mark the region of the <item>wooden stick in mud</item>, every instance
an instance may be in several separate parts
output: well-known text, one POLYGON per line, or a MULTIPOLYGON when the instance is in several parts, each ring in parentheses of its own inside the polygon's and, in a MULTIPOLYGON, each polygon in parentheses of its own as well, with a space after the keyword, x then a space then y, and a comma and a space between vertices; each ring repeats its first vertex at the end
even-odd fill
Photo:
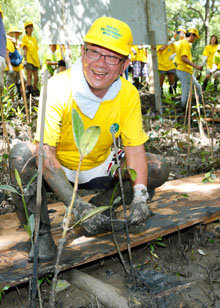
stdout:
POLYGON ((22 90, 22 94, 24 102, 26 117, 27 122, 28 126, 28 133, 30 141, 32 141, 32 134, 30 124, 29 115, 27 101, 25 88, 23 74, 22 76, 22 71, 19 71, 20 78, 22 90))
POLYGON ((200 110, 199 103, 199 98, 196 90, 196 86, 194 84, 194 89, 196 101, 196 105, 198 113, 198 121, 200 136, 201 139, 204 139, 205 136, 202 122, 200 110))
POLYGON ((1 101, 1 97, 2 93, 0 91, 0 99, 1 111, 1 115, 3 130, 3 140, 5 139, 7 145, 8 153, 10 153, 10 146, 8 134, 6 124, 4 120, 3 106, 1 101))
POLYGON ((98 300, 101 303, 105 306, 111 308, 129 308, 128 301, 128 299, 123 296, 122 292, 118 288, 114 287, 111 285, 103 282, 89 275, 78 270, 73 269, 75 270, 73 270, 66 275, 68 275, 67 280, 69 279, 76 287, 86 291, 94 295, 98 300))
MULTIPOLYGON (((188 130, 187 141, 188 145, 187 156, 187 161, 186 159, 187 165, 187 172, 189 176, 190 172, 190 164, 189 160, 190 156, 190 142, 191 126, 191 110, 192 94, 192 76, 191 78, 190 85, 190 89, 188 98, 187 102, 188 110, 188 130)), ((187 111, 186 112, 187 114, 187 111)))

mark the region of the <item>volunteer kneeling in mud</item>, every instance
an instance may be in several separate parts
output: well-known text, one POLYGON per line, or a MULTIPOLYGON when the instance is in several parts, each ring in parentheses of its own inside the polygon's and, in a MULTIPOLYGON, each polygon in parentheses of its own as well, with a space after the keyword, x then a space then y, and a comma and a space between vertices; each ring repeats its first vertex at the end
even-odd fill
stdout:
MULTIPOLYGON (((79 161, 79 153, 74 140, 72 129, 72 107, 78 111, 86 128, 95 125, 100 126, 101 134, 95 147, 89 155, 83 160, 79 177, 79 188, 107 190, 95 197, 88 204, 77 195, 73 208, 73 214, 76 221, 98 205, 109 204, 113 191, 112 187, 114 180, 111 176, 110 169, 115 160, 111 147, 113 142, 112 135, 110 131, 112 124, 117 123, 119 127, 116 137, 121 136, 124 148, 119 155, 122 161, 125 153, 127 166, 135 170, 137 174, 136 180, 132 183, 127 179, 124 184, 126 204, 130 204, 129 225, 135 225, 145 223, 150 213, 147 203, 149 197, 148 190, 161 185, 167 180, 169 169, 165 159, 156 155, 146 154, 144 144, 148 138, 142 127, 141 105, 138 91, 132 84, 121 76, 129 63, 128 55, 133 42, 132 33, 128 25, 119 20, 107 17, 101 17, 95 21, 84 38, 84 46, 82 46, 82 55, 72 68, 51 78, 48 83, 48 88, 44 137, 44 144, 43 173, 44 183, 42 191, 42 205, 39 238, 39 261, 43 262, 52 259, 56 253, 56 248, 50 232, 50 224, 45 195, 47 185, 54 192, 65 205, 69 206, 72 196, 74 179, 79 161), (105 201, 108 195, 110 200, 105 201)), ((24 188, 36 172, 37 154, 39 150, 40 130, 40 116, 35 139, 36 145, 28 143, 19 143, 13 149, 10 156, 10 167, 12 183, 17 187, 14 171, 15 167, 21 173, 22 183, 24 188)), ((87 220, 81 225, 88 234, 95 234, 106 231, 111 230, 110 218, 104 214, 99 214, 87 220)), ((36 182, 24 191, 29 214, 34 212, 36 201, 36 182)), ((18 216, 22 222, 26 223, 22 201, 18 195, 14 195, 13 199, 18 216)), ((124 229, 123 222, 118 221, 114 223, 115 230, 124 229)), ((30 259, 33 258, 33 251, 30 251, 30 259)))

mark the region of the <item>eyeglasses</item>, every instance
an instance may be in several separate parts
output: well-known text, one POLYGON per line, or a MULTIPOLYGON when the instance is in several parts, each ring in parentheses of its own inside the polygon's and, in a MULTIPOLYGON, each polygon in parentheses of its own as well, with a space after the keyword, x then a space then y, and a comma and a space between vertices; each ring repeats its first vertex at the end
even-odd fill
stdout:
POLYGON ((87 48, 84 49, 87 56, 89 58, 93 60, 98 60, 103 56, 105 60, 106 63, 110 65, 118 65, 120 62, 125 60, 125 58, 119 58, 114 56, 106 55, 102 54, 97 51, 87 48))
POLYGON ((193 33, 193 35, 192 33, 193 37, 197 37, 197 35, 193 33))

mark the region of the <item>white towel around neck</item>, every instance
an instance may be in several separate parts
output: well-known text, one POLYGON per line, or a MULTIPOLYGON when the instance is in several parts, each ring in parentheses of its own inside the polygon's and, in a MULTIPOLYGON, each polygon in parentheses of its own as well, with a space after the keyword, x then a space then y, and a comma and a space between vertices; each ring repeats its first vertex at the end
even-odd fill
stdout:
POLYGON ((82 65, 81 58, 79 58, 72 67, 72 96, 77 105, 82 113, 91 119, 93 119, 101 103, 104 101, 110 100, 114 99, 117 95, 121 88, 121 82, 120 78, 116 79, 109 88, 107 92, 103 98, 100 98, 93 94, 89 87, 82 70, 82 65))

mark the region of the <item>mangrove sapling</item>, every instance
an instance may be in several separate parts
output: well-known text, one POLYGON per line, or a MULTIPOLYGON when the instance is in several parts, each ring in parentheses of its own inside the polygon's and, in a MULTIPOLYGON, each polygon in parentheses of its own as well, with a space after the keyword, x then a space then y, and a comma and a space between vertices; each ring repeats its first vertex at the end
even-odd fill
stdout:
POLYGON ((3 295, 6 293, 3 293, 11 287, 7 285, 1 288, 0 289, 0 303, 1 303, 3 295))
MULTIPOLYGON (((33 244, 34 223, 34 216, 32 213, 29 217, 28 214, 25 198, 25 194, 24 189, 21 182, 21 178, 19 173, 16 168, 15 170, 15 174, 16 180, 21 192, 19 193, 13 186, 7 185, 0 185, 0 189, 3 190, 10 191, 11 193, 15 193, 19 195, 21 197, 23 204, 26 218, 27 222, 27 226, 25 223, 24 225, 24 227, 30 238, 32 246, 33 244)), ((33 182, 36 177, 37 177, 37 172, 31 179, 28 184, 26 188, 27 191, 33 182)))
MULTIPOLYGON (((134 280, 134 270, 131 252, 130 237, 129 238, 128 224, 128 220, 126 212, 126 208, 124 194, 123 183, 122 179, 122 175, 120 167, 119 166, 118 171, 119 181, 121 193, 123 209, 125 225, 126 235, 128 251, 129 259, 130 263, 130 267, 132 278, 133 282, 134 280)), ((113 139, 114 150, 115 152, 117 165, 120 166, 120 162, 119 161, 117 148, 115 134, 118 130, 119 129, 119 125, 116 123, 115 123, 110 127, 110 131, 112 135, 113 139)), ((115 239, 115 243, 117 243, 116 238, 115 239)), ((112 214, 111 215, 111 221, 112 219, 112 214)), ((111 213, 112 213, 112 209, 111 208, 111 213)), ((125 263, 122 264, 125 266, 125 263)), ((121 254, 118 255, 122 256, 121 254)), ((116 247, 118 247, 117 244, 116 247)))
MULTIPOLYGON (((80 169, 83 160, 85 156, 89 154, 93 149, 97 142, 100 135, 101 131, 100 127, 96 126, 89 127, 85 130, 81 117, 75 109, 72 109, 72 121, 73 133, 76 145, 79 151, 80 155, 78 167, 76 173, 75 181, 73 191, 71 202, 67 209, 66 213, 63 220, 63 230, 62 237, 59 241, 57 257, 55 267, 55 271, 54 276, 52 282, 52 286, 50 303, 50 307, 53 308, 55 307, 56 288, 57 282, 57 277, 60 271, 59 263, 66 237, 66 234, 68 230, 71 217, 72 210, 78 188, 78 181, 80 169)), ((75 223, 74 228, 78 224, 95 215, 109 209, 109 206, 103 206, 91 211, 91 212, 86 215, 79 221, 75 223)))

